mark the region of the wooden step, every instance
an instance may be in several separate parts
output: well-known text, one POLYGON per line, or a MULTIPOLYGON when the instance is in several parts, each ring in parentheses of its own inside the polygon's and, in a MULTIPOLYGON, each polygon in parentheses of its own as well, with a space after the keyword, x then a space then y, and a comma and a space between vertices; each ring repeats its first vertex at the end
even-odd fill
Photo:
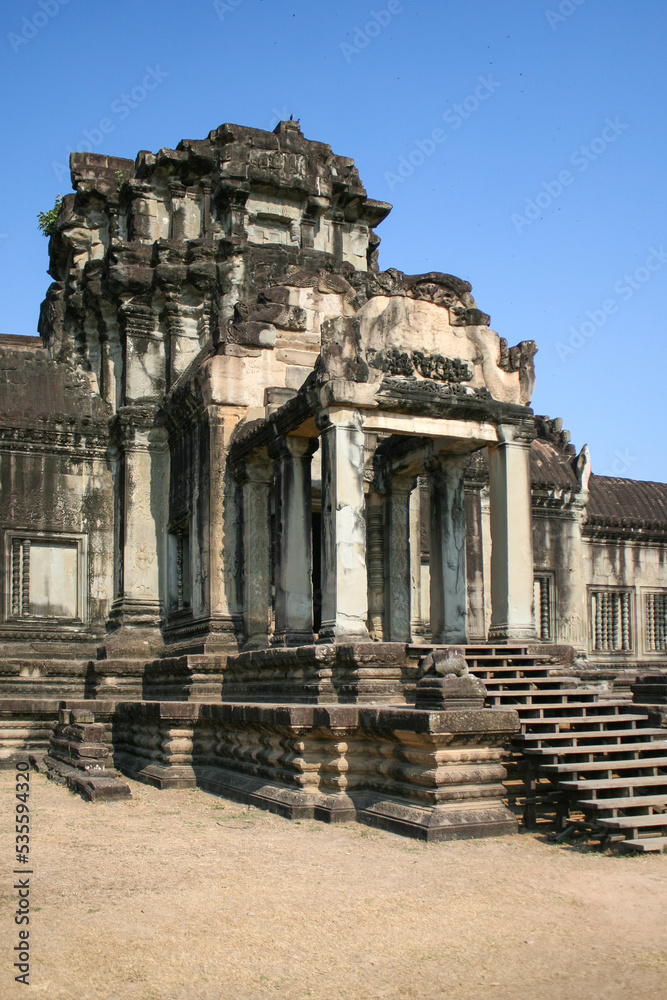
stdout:
POLYGON ((650 741, 641 743, 629 744, 610 744, 592 745, 584 747, 524 748, 524 754, 536 757, 564 757, 589 754, 604 754, 612 756, 619 754, 629 754, 641 752, 662 751, 666 753, 665 764, 667 768, 667 741, 650 741))
POLYGON ((613 817, 599 817, 598 822, 608 828, 615 830, 637 830, 645 828, 659 828, 663 827, 667 828, 667 814, 662 814, 644 815, 638 814, 633 816, 613 817))
POLYGON ((607 779, 564 779, 558 783, 559 788, 577 790, 582 796, 594 791, 632 789, 642 787, 665 787, 667 780, 666 774, 656 776, 629 776, 607 779))
MULTIPOLYGON (((572 707, 573 709, 585 707, 592 708, 600 703, 596 697, 592 695, 587 701, 582 701, 582 694, 578 692, 550 690, 551 691, 525 690, 512 691, 504 690, 491 690, 487 689, 486 702, 501 702, 505 705, 521 709, 544 708, 550 711, 572 707), (559 702, 554 699, 555 695, 560 697, 559 702)), ((602 702, 603 706, 608 703, 602 702)), ((583 697, 586 698, 585 692, 583 697)))
POLYGON ((620 713, 615 715, 585 716, 573 716, 527 718, 522 720, 523 724, 527 726, 542 725, 573 725, 605 723, 611 723, 616 724, 620 722, 645 722, 648 718, 647 714, 638 715, 627 713, 620 713))
POLYGON ((627 796, 597 799, 577 799, 577 806, 587 809, 592 809, 596 811, 611 809, 649 808, 655 806, 667 806, 667 794, 643 795, 628 795, 627 796))
MULTIPOLYGON (((540 743, 552 740, 559 743, 567 740, 600 739, 601 736, 620 740, 624 738, 629 739, 647 736, 657 736, 667 740, 666 729, 640 728, 633 729, 605 730, 593 730, 589 732, 566 732, 547 734, 518 734, 512 739, 516 743, 527 744, 540 743)), ((521 746, 522 753, 525 747, 521 746)), ((627 745, 632 746, 630 741, 627 745)))
MULTIPOLYGON (((631 770, 664 768, 667 772, 667 755, 659 757, 639 759, 635 760, 603 761, 584 763, 573 762, 569 763, 540 765, 542 771, 546 771, 550 774, 575 773, 586 773, 607 770, 631 770)), ((662 776, 667 784, 667 773, 662 776)))
MULTIPOLYGON (((483 680, 487 686, 491 685, 495 687, 505 687, 512 688, 520 686, 525 686, 537 690, 541 690, 547 692, 551 690, 561 690, 565 683, 558 678, 504 677, 498 677, 494 674, 493 678, 478 678, 483 680)), ((579 692, 584 693, 592 693, 596 694, 600 692, 591 692, 590 688, 582 687, 580 688, 575 685, 570 685, 569 690, 575 689, 579 692)), ((474 676, 479 676, 476 672, 474 676)))
POLYGON ((621 841, 617 846, 626 851, 636 851, 641 853, 656 852, 663 852, 667 846, 667 837, 653 837, 651 838, 641 838, 625 840, 621 841))

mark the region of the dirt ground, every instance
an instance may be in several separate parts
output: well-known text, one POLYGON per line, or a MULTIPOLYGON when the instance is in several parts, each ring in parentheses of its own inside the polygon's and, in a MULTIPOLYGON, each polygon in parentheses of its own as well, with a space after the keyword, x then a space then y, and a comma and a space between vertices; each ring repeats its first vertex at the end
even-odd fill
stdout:
MULTIPOLYGON (((279 997, 288 1000, 357 1000, 418 998, 422 1000, 663 1000, 667 995, 667 855, 623 857, 549 844, 537 835, 426 845, 357 825, 330 826, 308 821, 295 823, 197 791, 161 791, 132 782, 133 800, 111 804, 89 804, 41 775, 31 775, 31 994, 57 1000, 84 997, 106 1000, 250 1000, 279 997)), ((13 983, 12 948, 18 941, 14 884, 13 771, 0 773, 2 866, 0 956, 0 996, 5 1000, 26 995, 23 985, 13 983)))

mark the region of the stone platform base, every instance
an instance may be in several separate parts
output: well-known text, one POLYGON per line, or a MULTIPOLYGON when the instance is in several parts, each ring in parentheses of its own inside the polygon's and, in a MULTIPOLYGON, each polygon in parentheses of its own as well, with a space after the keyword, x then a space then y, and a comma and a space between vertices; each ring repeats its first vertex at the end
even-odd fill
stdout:
POLYGON ((60 701, 55 699, 0 698, 0 769, 13 769, 17 761, 26 759, 28 753, 43 755, 48 751, 49 741, 53 727, 57 723, 60 701))
POLYGON ((412 673, 407 657, 407 645, 399 643, 358 642, 347 644, 317 644, 294 647, 275 647, 228 655, 222 697, 224 701, 287 702, 300 704, 335 703, 380 704, 405 704, 403 689, 406 673, 412 673))
POLYGON ((295 819, 310 818, 339 823, 352 820, 428 841, 508 834, 518 831, 517 819, 503 803, 505 770, 503 745, 518 728, 518 716, 512 711, 482 709, 454 711, 423 711, 414 709, 331 705, 195 704, 163 703, 119 703, 114 714, 114 763, 127 776, 162 788, 197 787, 295 819))

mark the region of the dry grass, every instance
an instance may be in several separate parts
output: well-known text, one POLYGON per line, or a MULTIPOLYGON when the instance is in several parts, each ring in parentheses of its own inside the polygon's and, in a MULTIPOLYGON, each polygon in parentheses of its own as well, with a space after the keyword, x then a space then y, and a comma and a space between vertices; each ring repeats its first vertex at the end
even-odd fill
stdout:
MULTIPOLYGON (((662 1000, 667 994, 667 856, 617 857, 550 845, 533 836, 425 845, 353 824, 333 828, 306 821, 297 824, 196 791, 160 791, 132 782, 132 801, 92 805, 36 774, 31 778, 32 844, 31 994, 55 1000, 83 996, 104 1000, 213 1000, 418 998, 424 1000, 662 1000)), ((0 773, 0 841, 6 863, 1 889, 0 997, 8 999, 27 995, 13 980, 11 949, 16 942, 11 867, 13 773, 0 773)))

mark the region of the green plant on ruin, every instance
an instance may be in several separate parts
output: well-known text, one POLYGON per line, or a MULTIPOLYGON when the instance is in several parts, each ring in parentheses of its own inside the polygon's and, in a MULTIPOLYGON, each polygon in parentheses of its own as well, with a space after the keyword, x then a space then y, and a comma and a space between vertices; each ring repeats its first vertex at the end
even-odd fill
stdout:
POLYGON ((115 176, 117 183, 117 190, 119 194, 124 183, 124 173, 120 170, 115 170, 115 176))
POLYGON ((54 206, 46 212, 38 212, 38 225, 44 236, 51 237, 55 228, 55 224, 62 202, 62 197, 59 193, 56 198, 54 206))

